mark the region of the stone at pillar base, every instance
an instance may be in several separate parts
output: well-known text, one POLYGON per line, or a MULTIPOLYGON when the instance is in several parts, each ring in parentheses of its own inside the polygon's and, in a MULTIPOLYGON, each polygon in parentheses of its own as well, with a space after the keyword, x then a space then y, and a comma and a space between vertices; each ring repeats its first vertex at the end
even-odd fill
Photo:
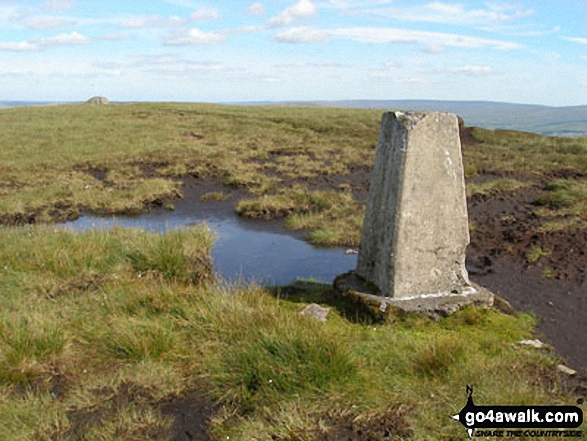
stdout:
POLYGON ((385 318, 394 313, 415 313, 432 317, 447 316, 466 306, 473 306, 492 307, 495 296, 488 290, 475 284, 465 286, 458 292, 434 293, 400 298, 384 297, 375 286, 366 281, 353 270, 338 276, 333 283, 334 287, 343 297, 355 300, 375 318, 385 318))

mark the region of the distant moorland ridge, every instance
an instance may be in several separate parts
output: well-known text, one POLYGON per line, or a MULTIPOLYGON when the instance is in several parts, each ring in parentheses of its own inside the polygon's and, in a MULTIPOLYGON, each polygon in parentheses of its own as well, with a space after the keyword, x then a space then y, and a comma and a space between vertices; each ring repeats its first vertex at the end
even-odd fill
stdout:
POLYGON ((432 110, 454 113, 462 117, 467 125, 493 129, 502 129, 532 132, 544 135, 557 136, 587 136, 587 105, 583 106, 554 107, 550 106, 481 101, 451 101, 429 100, 344 100, 340 101, 284 102, 276 103, 268 102, 248 103, 246 104, 267 105, 315 106, 356 108, 365 108, 415 111, 432 110))
MULTIPOLYGON (((256 105, 308 106, 315 107, 336 107, 368 109, 366 108, 414 111, 433 110, 454 113, 461 117, 468 126, 477 126, 490 129, 501 129, 534 132, 542 135, 571 137, 582 136, 587 136, 587 105, 562 107, 482 101, 452 101, 430 100, 342 100, 340 101, 292 101, 276 102, 270 101, 238 103, 225 103, 229 104, 256 105)), ((49 102, 15 101, 0 101, 0 108, 35 105, 54 104, 49 102)))

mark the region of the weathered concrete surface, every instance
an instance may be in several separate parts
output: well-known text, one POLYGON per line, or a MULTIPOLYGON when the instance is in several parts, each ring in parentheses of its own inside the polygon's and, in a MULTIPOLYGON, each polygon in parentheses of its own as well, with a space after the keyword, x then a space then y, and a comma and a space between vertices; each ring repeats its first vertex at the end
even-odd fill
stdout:
POLYGON ((457 117, 451 114, 434 112, 420 113, 389 112, 384 114, 371 182, 369 198, 362 233, 356 274, 376 287, 379 295, 403 302, 408 309, 416 308, 425 300, 436 303, 447 303, 442 298, 447 297, 449 303, 466 303, 466 298, 478 292, 471 286, 465 266, 465 253, 469 240, 468 221, 461 149, 457 117))
POLYGON ((455 312, 463 306, 473 306, 488 307, 493 306, 494 295, 488 290, 474 283, 459 293, 442 293, 399 298, 386 297, 379 295, 380 290, 372 284, 366 281, 353 270, 337 277, 333 283, 334 287, 343 297, 356 302, 360 309, 369 313, 373 318, 386 320, 389 315, 395 315, 399 312, 413 312, 434 318, 446 316, 455 312))

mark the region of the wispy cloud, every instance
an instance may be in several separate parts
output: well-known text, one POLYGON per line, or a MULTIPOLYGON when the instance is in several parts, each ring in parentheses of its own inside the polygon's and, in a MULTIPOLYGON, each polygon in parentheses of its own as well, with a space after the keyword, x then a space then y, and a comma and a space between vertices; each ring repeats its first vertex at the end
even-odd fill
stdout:
POLYGON ((141 16, 128 18, 119 22, 119 26, 123 28, 146 28, 171 27, 181 25, 187 23, 187 19, 177 16, 165 17, 158 15, 153 15, 149 16, 141 16))
POLYGON ((491 48, 501 50, 507 50, 518 49, 522 47, 519 43, 508 41, 481 38, 459 34, 453 34, 423 31, 392 28, 377 28, 360 27, 356 28, 342 28, 334 29, 327 31, 330 35, 365 43, 404 44, 408 44, 423 45, 429 48, 432 46, 445 46, 467 48, 491 48))
POLYGON ((577 37, 564 37, 563 35, 562 39, 573 42, 583 44, 587 44, 587 38, 577 37))
POLYGON ((384 5, 392 3, 395 0, 373 0, 369 1, 359 0, 328 0, 317 4, 317 6, 324 8, 340 9, 340 10, 357 8, 359 7, 363 8, 367 7, 384 5))
POLYGON ((52 37, 44 38, 39 38, 18 42, 8 42, 0 43, 0 50, 21 52, 26 51, 36 51, 48 48, 85 45, 92 43, 92 40, 75 31, 68 34, 60 34, 52 37))
POLYGON ((366 14, 403 21, 428 22, 447 24, 474 26, 485 26, 489 24, 498 24, 522 18, 534 14, 534 11, 530 9, 521 9, 510 5, 505 7, 488 4, 486 8, 482 9, 467 9, 460 4, 446 3, 436 1, 422 6, 417 6, 398 8, 383 8, 355 10, 353 14, 366 14))
POLYGON ((199 5, 194 2, 189 0, 163 0, 165 1, 165 3, 192 9, 196 9, 199 5))
POLYGON ((75 31, 69 34, 60 34, 56 36, 43 39, 40 40, 40 45, 44 47, 73 46, 90 44, 91 40, 88 38, 75 31))
POLYGON ((512 26, 506 25, 499 25, 497 26, 483 27, 480 29, 484 30, 501 32, 499 33, 510 36, 519 37, 538 37, 557 33, 561 31, 561 29, 558 25, 551 28, 542 28, 532 25, 528 25, 522 26, 516 25, 512 26))
POLYGON ((42 9, 50 11, 60 11, 72 9, 76 6, 76 0, 47 0, 41 5, 42 9))
POLYGON ((484 66, 467 65, 459 67, 447 69, 447 73, 458 74, 462 74, 472 76, 482 76, 486 75, 493 74, 493 69, 489 66, 484 66))
POLYGON ((294 69, 301 68, 347 68, 352 66, 347 64, 325 61, 316 61, 312 62, 304 61, 300 61, 298 62, 286 63, 282 63, 273 65, 273 67, 278 68, 287 68, 285 69, 294 68, 294 69))
POLYGON ((58 16, 40 15, 35 16, 25 17, 18 23, 23 26, 30 29, 38 30, 55 29, 67 27, 74 26, 80 22, 74 18, 58 16))
POLYGON ((261 16, 266 14, 266 10, 265 6, 261 3, 260 2, 256 2, 247 7, 246 12, 251 15, 261 16))
POLYGON ((321 43, 328 42, 330 39, 329 33, 324 31, 314 29, 307 27, 293 27, 277 34, 273 36, 274 40, 281 43, 304 44, 321 43))
POLYGON ((312 0, 300 0, 292 6, 287 8, 274 17, 270 19, 268 25, 277 27, 287 26, 316 15, 318 10, 312 0))
POLYGON ((215 9, 200 9, 193 12, 190 16, 190 20, 195 21, 203 21, 216 20, 221 18, 220 13, 215 9))
POLYGON ((201 45, 206 45, 217 44, 225 42, 227 38, 225 34, 218 32, 205 32, 196 28, 194 28, 165 39, 164 44, 167 46, 178 46, 201 45))

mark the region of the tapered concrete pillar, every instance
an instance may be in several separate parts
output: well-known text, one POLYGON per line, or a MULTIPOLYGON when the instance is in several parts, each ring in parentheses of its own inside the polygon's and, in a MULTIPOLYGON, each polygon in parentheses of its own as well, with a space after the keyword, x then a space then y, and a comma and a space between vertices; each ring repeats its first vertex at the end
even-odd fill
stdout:
POLYGON ((468 220, 462 158, 457 116, 451 114, 434 112, 416 113, 389 112, 384 114, 372 175, 366 214, 362 231, 356 274, 371 287, 371 292, 384 298, 383 303, 409 310, 446 310, 450 312, 465 304, 492 304, 492 294, 481 292, 470 284, 465 266, 465 253, 469 241, 468 220))

